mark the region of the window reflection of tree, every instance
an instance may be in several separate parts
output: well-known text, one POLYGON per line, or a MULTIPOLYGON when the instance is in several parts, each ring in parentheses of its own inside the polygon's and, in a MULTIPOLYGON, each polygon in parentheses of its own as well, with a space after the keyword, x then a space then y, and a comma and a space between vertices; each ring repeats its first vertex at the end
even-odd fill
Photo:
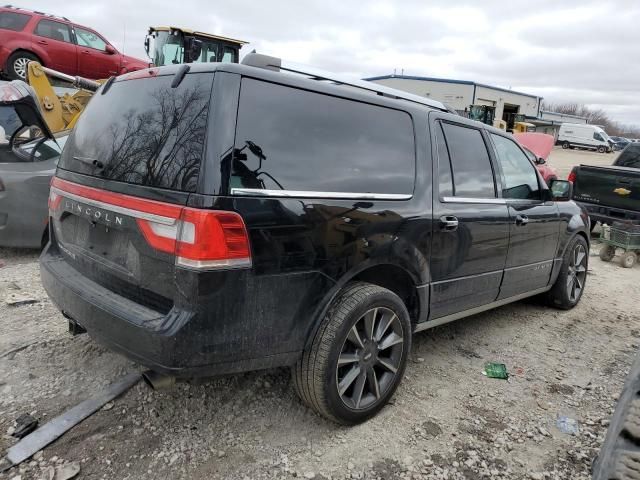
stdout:
POLYGON ((103 145, 99 150, 109 152, 107 158, 111 159, 102 173, 104 177, 120 181, 190 191, 194 189, 197 179, 204 145, 208 96, 205 89, 195 86, 176 92, 166 87, 158 89, 149 96, 154 102, 142 111, 131 110, 123 114, 120 118, 126 118, 126 122, 114 122, 107 129, 107 135, 103 132, 97 133, 94 141, 103 145))

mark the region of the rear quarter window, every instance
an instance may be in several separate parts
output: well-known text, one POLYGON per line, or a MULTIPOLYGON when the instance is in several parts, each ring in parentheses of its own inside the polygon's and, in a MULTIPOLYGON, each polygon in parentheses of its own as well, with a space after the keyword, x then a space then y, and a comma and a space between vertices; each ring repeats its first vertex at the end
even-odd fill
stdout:
POLYGON ((28 22, 31 17, 30 15, 20 13, 12 12, 0 12, 0 29, 15 31, 22 31, 28 22))
POLYGON ((412 118, 406 112, 246 78, 242 82, 238 114, 234 160, 230 188, 242 188, 332 193, 412 194, 414 186, 415 164, 415 144, 412 118))
POLYGON ((115 82, 104 96, 100 90, 95 94, 82 114, 63 151, 58 168, 116 181, 146 186, 191 192, 195 191, 202 158, 213 77, 213 73, 195 73, 187 75, 177 88, 170 88, 174 75, 115 82))

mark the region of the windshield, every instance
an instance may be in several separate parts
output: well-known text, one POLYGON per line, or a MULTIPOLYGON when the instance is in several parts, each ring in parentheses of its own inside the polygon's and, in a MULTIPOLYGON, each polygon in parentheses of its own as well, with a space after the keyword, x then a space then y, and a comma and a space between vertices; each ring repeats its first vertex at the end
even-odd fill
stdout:
POLYGON ((68 138, 68 134, 56 138, 55 140, 51 139, 39 138, 22 144, 17 147, 15 151, 18 154, 19 160, 36 162, 49 160, 60 156, 63 148, 68 138))
POLYGON ((156 31, 153 36, 153 44, 151 58, 153 62, 156 66, 162 66, 183 63, 184 55, 184 46, 181 36, 172 36, 168 31, 156 31))

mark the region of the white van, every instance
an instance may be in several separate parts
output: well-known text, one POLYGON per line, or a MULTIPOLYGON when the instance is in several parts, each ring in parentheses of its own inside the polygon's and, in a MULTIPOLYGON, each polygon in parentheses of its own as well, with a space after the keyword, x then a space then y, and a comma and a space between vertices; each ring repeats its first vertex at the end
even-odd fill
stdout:
POLYGON ((612 146, 608 135, 603 129, 595 125, 562 123, 560 127, 557 141, 564 149, 578 147, 592 149, 596 150, 601 153, 612 151, 612 146))

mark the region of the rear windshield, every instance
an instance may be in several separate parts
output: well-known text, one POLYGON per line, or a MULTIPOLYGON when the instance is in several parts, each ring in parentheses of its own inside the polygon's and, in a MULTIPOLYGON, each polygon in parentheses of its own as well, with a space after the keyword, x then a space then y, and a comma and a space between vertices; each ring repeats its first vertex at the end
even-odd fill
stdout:
POLYGON ((640 144, 634 143, 630 143, 623 151, 618 158, 615 163, 616 166, 619 166, 635 168, 640 168, 640 144))
POLYGON ((172 76, 166 76, 115 82, 104 96, 100 90, 91 100, 80 118, 63 151, 59 164, 59 168, 111 180, 153 187, 191 192, 195 191, 204 145, 207 116, 214 73, 188 74, 177 88, 171 88, 172 76))
POLYGON ((31 17, 25 14, 12 12, 0 12, 0 29, 5 29, 15 31, 21 31, 25 26, 28 22, 31 17))

